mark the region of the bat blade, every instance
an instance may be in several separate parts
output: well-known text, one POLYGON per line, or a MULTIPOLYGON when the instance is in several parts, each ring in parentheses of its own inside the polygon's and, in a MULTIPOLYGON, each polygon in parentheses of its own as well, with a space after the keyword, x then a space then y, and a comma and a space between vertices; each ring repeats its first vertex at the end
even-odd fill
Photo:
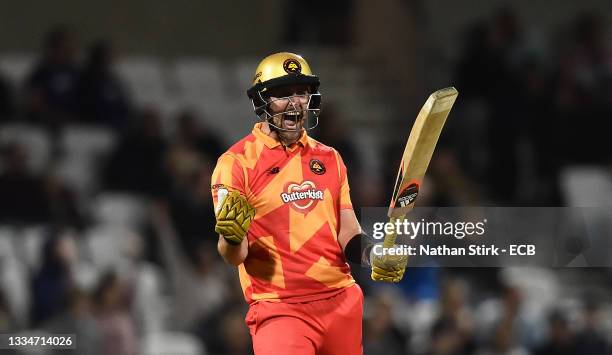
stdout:
POLYGON ((437 91, 431 94, 420 111, 411 130, 400 164, 388 212, 388 216, 393 219, 402 218, 413 208, 421 187, 422 181, 432 156, 440 134, 450 111, 458 95, 457 91, 453 86, 437 91))

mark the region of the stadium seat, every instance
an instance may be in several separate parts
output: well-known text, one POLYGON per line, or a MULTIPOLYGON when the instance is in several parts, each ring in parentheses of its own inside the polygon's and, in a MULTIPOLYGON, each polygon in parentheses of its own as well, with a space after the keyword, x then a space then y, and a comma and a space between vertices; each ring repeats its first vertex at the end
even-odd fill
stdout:
POLYGON ((19 53, 5 53, 0 56, 0 73, 10 80, 15 87, 19 88, 25 83, 26 78, 33 66, 35 60, 35 56, 31 54, 19 53))
POLYGON ((99 280, 100 275, 102 270, 101 270, 91 263, 82 259, 74 269, 74 280, 76 285, 79 289, 84 290, 88 292, 94 292, 99 280))
POLYGON ((213 60, 201 58, 188 58, 175 61, 174 67, 173 79, 177 88, 181 93, 181 96, 191 95, 195 98, 213 103, 216 97, 224 95, 226 88, 226 82, 222 65, 218 62, 213 60))
POLYGON ((81 196, 88 196, 98 184, 98 176, 95 162, 91 159, 82 155, 68 155, 61 158, 58 162, 56 171, 61 180, 77 192, 81 196))
POLYGON ((234 86, 233 90, 239 90, 244 93, 252 84, 255 71, 259 62, 257 59, 251 58, 244 58, 240 60, 235 62, 234 62, 232 66, 231 71, 234 75, 233 82, 234 86))
POLYGON ((0 257, 0 289, 3 291, 10 310, 16 321, 19 326, 26 326, 28 318, 28 311, 30 296, 30 291, 28 282, 29 278, 29 274, 27 269, 17 257, 10 258, 0 257))
POLYGON ((140 262, 136 270, 132 283, 134 287, 134 297, 133 304, 135 315, 141 325, 143 333, 147 334, 152 333, 157 333, 166 330, 166 321, 169 317, 169 313, 168 299, 163 296, 162 291, 164 287, 164 279, 162 274, 158 267, 152 264, 145 262, 140 262))
POLYGON ((124 225, 100 224, 89 229, 86 233, 86 244, 85 249, 89 259, 96 268, 103 270, 108 268, 119 269, 125 264, 126 260, 123 254, 122 245, 134 232, 129 228, 124 225))
POLYGON ((172 332, 166 332, 162 333, 158 333, 150 334, 143 339, 141 349, 141 355, 165 355, 169 354, 178 355, 202 355, 206 354, 204 346, 198 339, 191 335, 186 333, 172 332))
POLYGON ((560 287, 557 275, 550 270, 542 267, 509 267, 503 269, 500 276, 504 283, 518 287, 523 293, 525 297, 525 301, 524 306, 528 315, 534 319, 544 318, 556 301, 558 301, 562 295, 560 291, 560 287))
POLYGON ((564 169, 560 174, 560 185, 565 197, 567 206, 572 207, 571 211, 573 216, 577 220, 577 224, 582 232, 580 236, 582 243, 586 247, 578 257, 574 260, 572 265, 607 267, 612 266, 612 262, 609 255, 609 251, 612 247, 612 241, 609 237, 612 232, 612 198, 612 175, 608 169, 595 166, 577 166, 564 169))
POLYGON ((151 106, 157 107, 158 101, 163 97, 167 96, 162 65, 160 61, 156 58, 150 57, 129 57, 121 60, 118 64, 118 71, 120 78, 124 81, 128 88, 137 105, 142 107, 151 106))
POLYGON ((422 300, 415 303, 406 311, 402 312, 403 319, 408 322, 408 324, 412 337, 410 346, 415 349, 422 349, 428 341, 429 332, 439 314, 439 307, 437 303, 431 300, 422 300))
POLYGON ((565 192, 566 204, 573 207, 608 207, 612 206, 612 177, 608 170, 600 167, 570 167, 563 170, 560 174, 560 178, 561 190, 565 192))
POLYGON ((46 236, 45 233, 45 228, 42 226, 30 226, 21 230, 18 236, 17 241, 18 252, 26 266, 30 269, 31 272, 36 272, 41 264, 42 251, 46 236))
POLYGON ((3 260, 7 258, 14 258, 16 254, 15 255, 15 250, 13 242, 15 233, 13 228, 10 226, 1 225, 0 228, 0 260, 3 260))
POLYGON ((219 116, 218 111, 226 112, 236 103, 231 101, 227 94, 228 82, 226 75, 224 73, 224 66, 217 61, 205 58, 185 58, 177 61, 173 67, 172 75, 172 79, 177 89, 176 96, 177 103, 184 109, 195 112, 205 125, 209 125, 213 122, 221 122, 222 118, 219 116))
POLYGON ((110 153, 117 143, 117 135, 112 131, 103 127, 97 127, 73 125, 65 128, 62 133, 61 140, 61 144, 63 155, 58 164, 58 173, 62 179, 77 190, 81 195, 90 193, 97 186, 98 180, 98 164, 101 159, 110 153))
POLYGON ((116 134, 112 130, 102 127, 83 126, 77 125, 73 125, 63 128, 61 139, 61 144, 64 154, 82 156, 86 158, 94 159, 107 154, 114 148, 117 142, 116 134))
POLYGON ((10 124, 0 127, 0 145, 13 144, 18 144, 26 150, 27 154, 27 165, 29 170, 35 173, 41 172, 47 167, 50 158, 51 142, 48 132, 38 127, 22 124, 10 124))
POLYGON ((100 224, 125 226, 128 227, 136 227, 142 222, 147 213, 145 201, 137 196, 129 194, 119 193, 101 193, 94 199, 92 207, 92 213, 95 221, 100 224))

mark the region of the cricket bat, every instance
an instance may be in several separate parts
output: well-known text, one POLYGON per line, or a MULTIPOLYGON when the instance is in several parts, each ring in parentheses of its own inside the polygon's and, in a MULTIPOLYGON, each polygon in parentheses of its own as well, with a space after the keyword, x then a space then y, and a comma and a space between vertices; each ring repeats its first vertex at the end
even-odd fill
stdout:
MULTIPOLYGON (((425 174, 441 132, 450 111, 458 95, 458 91, 453 87, 449 87, 437 91, 431 94, 420 111, 410 133, 400 164, 388 212, 388 216, 393 223, 398 219, 403 219, 413 208, 418 195, 425 174)), ((395 243, 395 234, 387 234, 383 243, 383 247, 392 247, 395 243)))

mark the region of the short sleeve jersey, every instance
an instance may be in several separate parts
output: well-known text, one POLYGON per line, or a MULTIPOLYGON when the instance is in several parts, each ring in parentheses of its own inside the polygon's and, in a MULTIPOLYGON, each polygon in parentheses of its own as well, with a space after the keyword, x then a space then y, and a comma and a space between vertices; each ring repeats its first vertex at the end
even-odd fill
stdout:
POLYGON ((311 138, 304 132, 298 142, 288 149, 261 131, 262 124, 258 122, 250 134, 234 145, 219 158, 211 180, 214 203, 217 207, 219 193, 224 189, 240 192, 257 211, 248 231, 249 252, 245 262, 238 267, 241 285, 247 302, 267 301, 276 302, 304 302, 330 297, 355 283, 338 241, 340 209, 352 209, 345 165, 337 151, 311 138))

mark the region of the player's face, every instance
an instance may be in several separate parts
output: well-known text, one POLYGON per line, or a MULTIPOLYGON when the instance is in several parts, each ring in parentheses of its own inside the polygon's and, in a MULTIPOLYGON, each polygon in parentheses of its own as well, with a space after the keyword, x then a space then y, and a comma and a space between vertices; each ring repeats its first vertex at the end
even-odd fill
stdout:
POLYGON ((272 116, 273 124, 281 128, 281 138, 288 140, 292 143, 300 138, 304 118, 307 112, 309 97, 309 87, 306 85, 291 85, 270 89, 268 93, 270 98, 269 103, 269 109, 272 116))

